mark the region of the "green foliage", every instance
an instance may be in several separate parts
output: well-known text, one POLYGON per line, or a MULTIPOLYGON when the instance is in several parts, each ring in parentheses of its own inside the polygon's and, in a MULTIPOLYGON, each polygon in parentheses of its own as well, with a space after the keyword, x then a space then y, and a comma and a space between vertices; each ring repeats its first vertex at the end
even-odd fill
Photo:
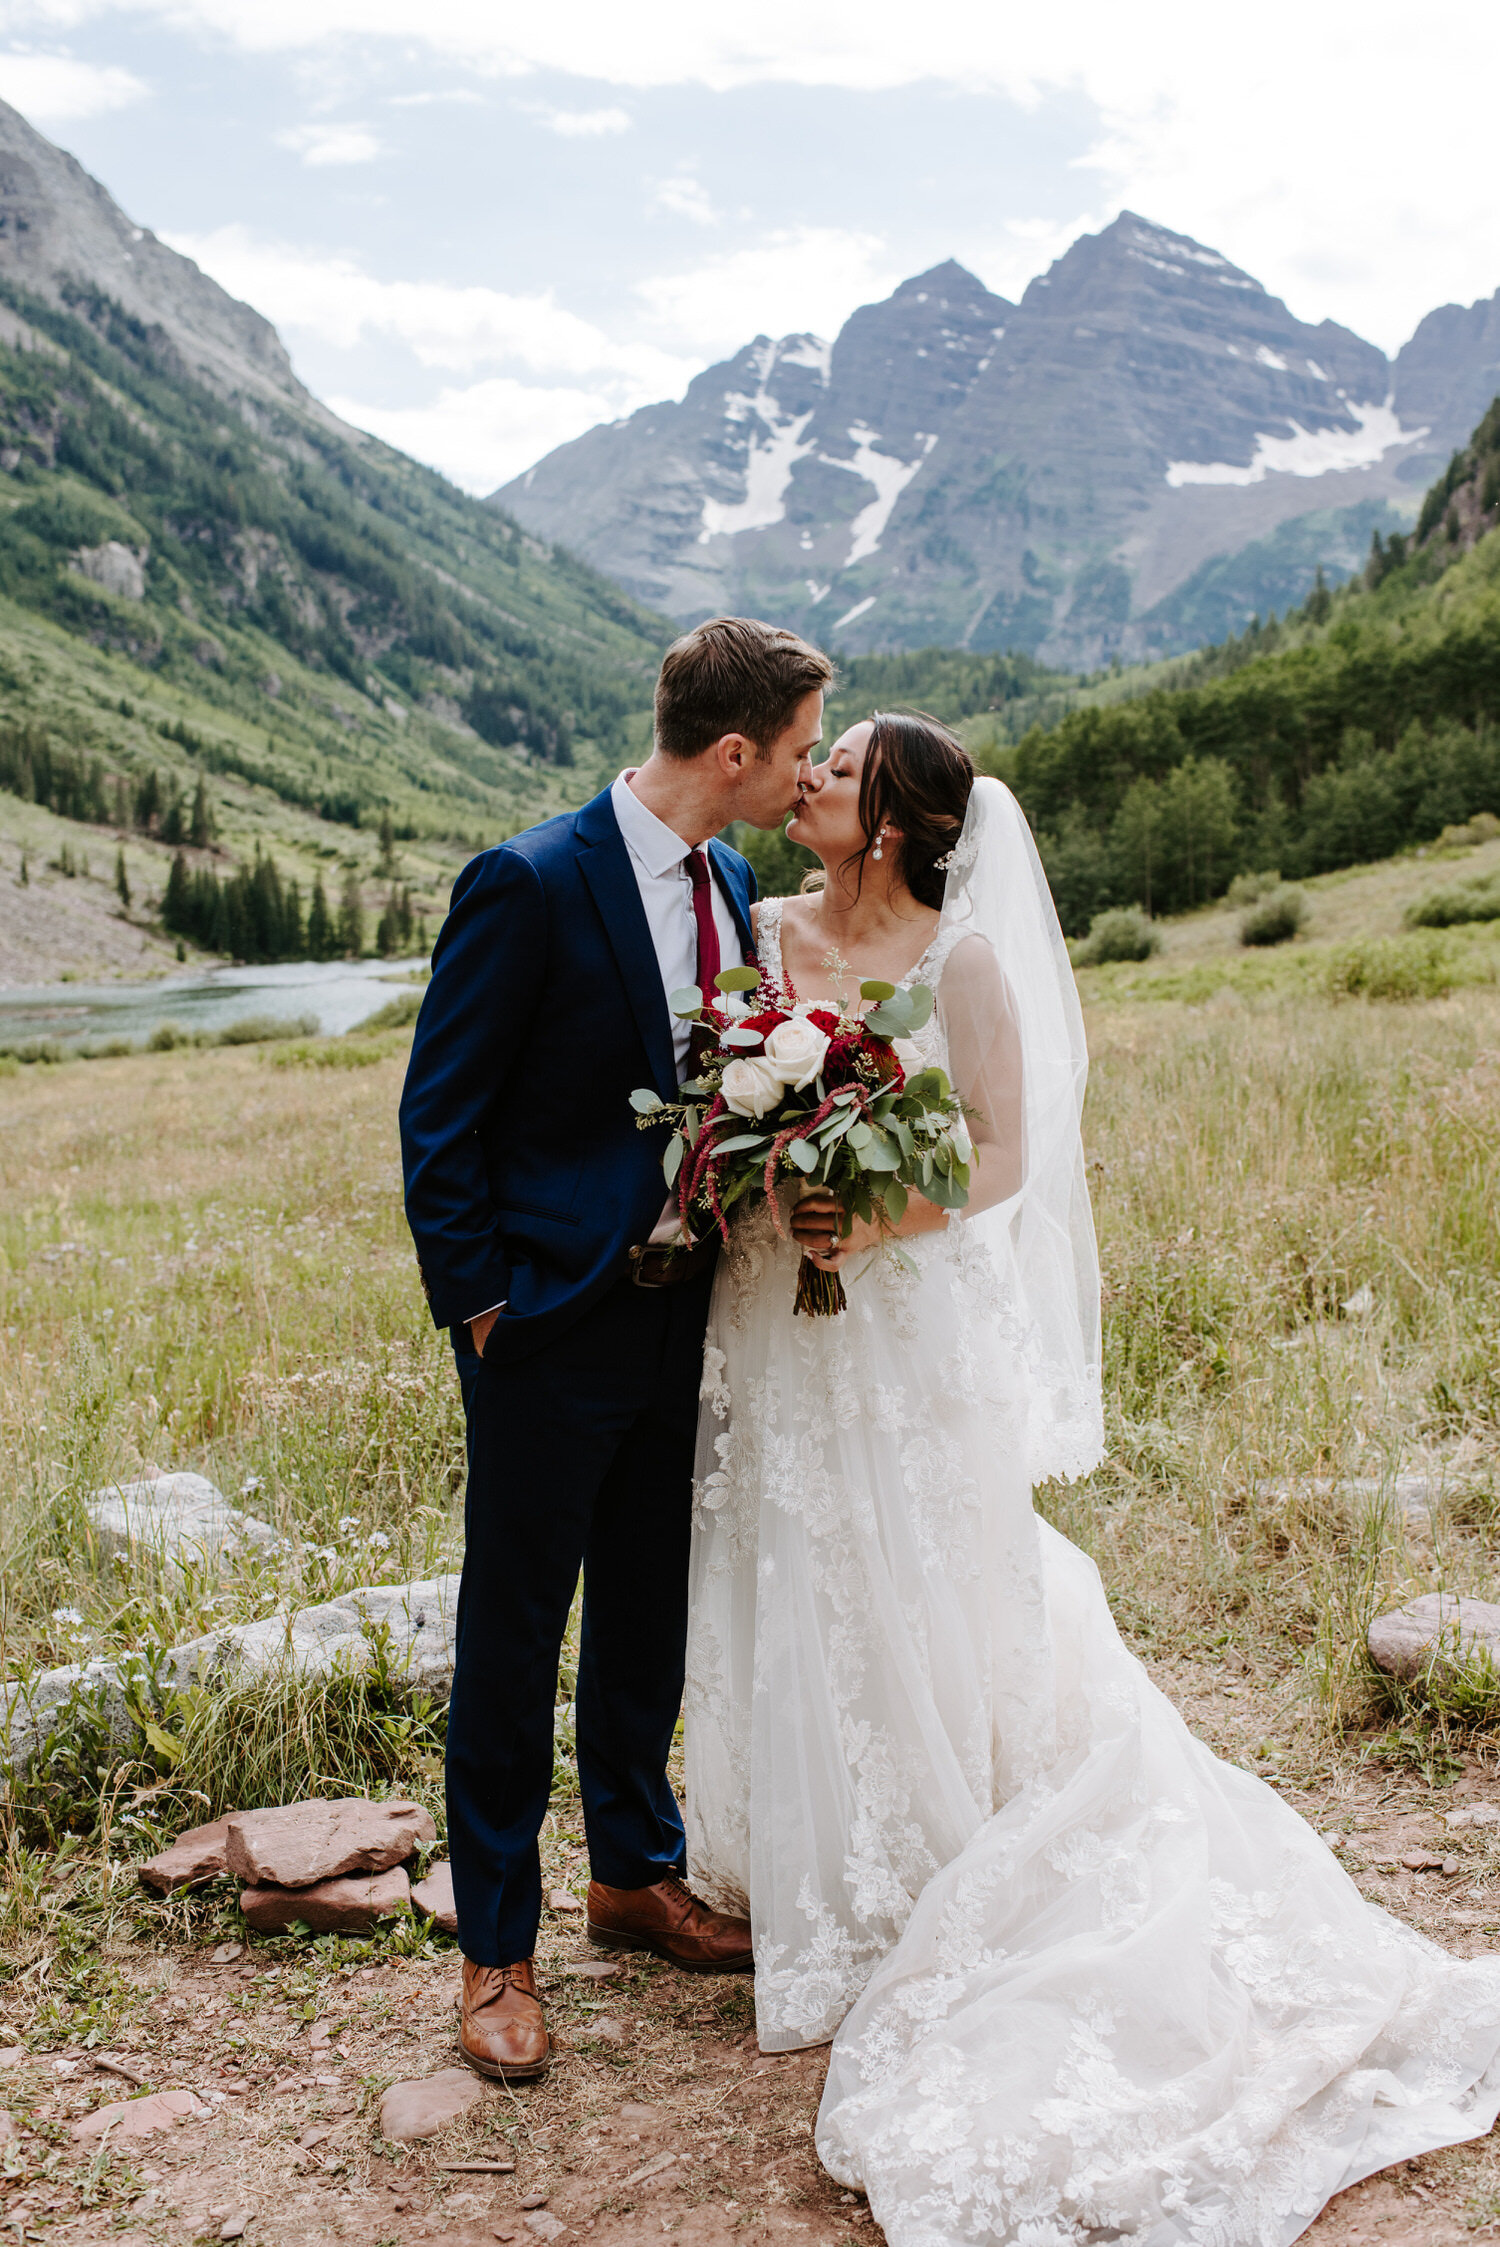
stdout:
POLYGON ((1330 998, 1362 997, 1379 1000, 1407 1001, 1445 996, 1460 981, 1451 955, 1437 938, 1398 937, 1368 940, 1339 948, 1330 957, 1325 972, 1325 985, 1330 998))
POLYGON ((1127 961, 1142 961, 1161 951, 1161 937, 1148 918, 1136 908, 1118 908, 1104 911, 1093 919, 1087 936, 1073 945, 1072 955, 1075 966, 1091 966, 1127 961))
POLYGON ((1301 889, 1286 884, 1268 891, 1242 914, 1239 925, 1239 942, 1246 947, 1269 947, 1288 941, 1299 933, 1306 923, 1307 909, 1305 894, 1301 889))
POLYGON ((239 869, 225 881, 212 867, 191 867, 180 849, 173 860, 161 908, 162 923, 168 932, 187 938, 206 949, 254 963, 304 957, 304 927, 297 882, 283 880, 275 861, 257 845, 252 867, 239 869))
POLYGON ((1486 878, 1453 884, 1431 891, 1408 906, 1403 917, 1410 927, 1445 928, 1457 925, 1500 919, 1500 874, 1493 873, 1486 878))

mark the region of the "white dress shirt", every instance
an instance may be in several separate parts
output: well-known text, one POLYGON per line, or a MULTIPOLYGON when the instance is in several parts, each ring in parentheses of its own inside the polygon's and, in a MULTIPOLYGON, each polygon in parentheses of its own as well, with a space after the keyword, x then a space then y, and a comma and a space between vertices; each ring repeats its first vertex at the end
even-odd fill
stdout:
MULTIPOLYGON (((692 901, 692 880, 685 864, 692 846, 659 819, 635 794, 629 784, 634 768, 627 768, 612 784, 611 801, 643 904, 665 995, 698 983, 698 936, 692 901)), ((712 904, 721 953, 720 969, 741 964, 741 937, 713 866, 708 853, 712 904)), ((673 1016, 672 1027, 678 1082, 686 1078, 691 1024, 673 1016)), ((651 1239, 653 1243, 674 1238, 678 1228, 675 1202, 669 1199, 651 1239)), ((486 1309, 502 1310, 503 1303, 486 1309)))
MULTIPOLYGON (((631 790, 629 769, 618 776, 611 787, 611 801, 638 886, 666 996, 698 982, 698 936, 692 901, 692 882, 686 863, 692 846, 656 816, 631 790)), ((740 965, 741 938, 709 857, 712 903, 723 969, 740 965)), ((691 1025, 673 1016, 673 1037, 679 1083, 686 1075, 691 1025)), ((711 989, 703 994, 706 1001, 717 996, 711 989)))

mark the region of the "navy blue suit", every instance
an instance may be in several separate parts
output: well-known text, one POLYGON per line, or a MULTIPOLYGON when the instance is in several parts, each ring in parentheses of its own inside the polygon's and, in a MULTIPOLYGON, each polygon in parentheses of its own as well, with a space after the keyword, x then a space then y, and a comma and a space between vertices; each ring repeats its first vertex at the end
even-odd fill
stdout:
MULTIPOLYGON (((478 1964, 502 1965, 532 1954, 541 1906, 537 1838, 550 1790, 557 1658, 581 1568, 585 1593, 576 1706, 578 1763, 593 1876, 613 1887, 641 1888, 683 1869, 683 1827, 665 1768, 682 1692, 693 1447, 709 1277, 654 1291, 630 1283, 628 1249, 649 1236, 664 1203, 661 1131, 638 1131, 628 1094, 646 1084, 673 1098, 677 1082, 670 1014, 633 868, 606 791, 576 813, 555 818, 472 860, 457 879, 418 1022, 400 1112, 407 1213, 435 1323, 452 1328, 469 1435, 466 1534, 447 1751, 449 1840, 462 1950, 478 1964), (503 1301, 480 1360, 466 1322, 503 1301)), ((754 875, 739 854, 710 842, 710 859, 749 954, 754 875)))

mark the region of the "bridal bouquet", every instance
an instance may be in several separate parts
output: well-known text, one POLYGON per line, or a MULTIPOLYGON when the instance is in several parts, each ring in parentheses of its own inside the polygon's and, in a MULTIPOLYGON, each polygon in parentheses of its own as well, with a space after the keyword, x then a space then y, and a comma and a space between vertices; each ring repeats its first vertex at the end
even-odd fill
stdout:
MULTIPOLYGON (((961 1207, 967 1200, 972 1149, 961 1100, 939 1068, 907 1076, 893 1041, 911 1037, 932 1015, 932 991, 871 981, 860 984, 860 999, 876 1002, 864 1016, 824 1003, 784 1003, 773 994, 750 1002, 762 979, 756 969, 728 969, 717 978, 722 1002, 707 1004, 696 986, 672 995, 672 1012, 710 1032, 711 1046, 675 1104, 644 1088, 630 1095, 642 1128, 672 1124, 662 1166, 689 1240, 716 1226, 727 1241, 730 1211, 757 1194, 766 1197, 778 1232, 786 1237, 776 1191, 782 1178, 796 1178, 804 1190, 827 1189, 841 1205, 841 1237, 849 1237, 855 1216, 883 1228, 900 1224, 913 1190, 942 1207, 961 1207)), ((847 1306, 840 1274, 821 1271, 803 1256, 793 1312, 834 1316, 847 1306)), ((910 1267, 910 1258, 891 1240, 889 1250, 910 1267)))

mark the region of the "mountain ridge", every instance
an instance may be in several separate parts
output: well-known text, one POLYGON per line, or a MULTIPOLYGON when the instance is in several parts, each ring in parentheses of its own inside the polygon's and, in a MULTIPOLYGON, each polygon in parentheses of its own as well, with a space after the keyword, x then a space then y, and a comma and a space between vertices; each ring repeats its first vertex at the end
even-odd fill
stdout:
POLYGON ((1099 234, 1082 236, 1010 306, 951 259, 855 312, 834 340, 757 338, 767 377, 748 385, 746 354, 700 373, 682 402, 651 406, 562 446, 492 497, 530 528, 563 541, 683 624, 716 608, 748 607, 855 651, 939 644, 1017 650, 1076 669, 1170 652, 1264 612, 1266 589, 1300 600, 1320 560, 1337 577, 1356 568, 1372 534, 1408 523, 1419 492, 1500 385, 1500 302, 1431 312, 1394 362, 1335 321, 1307 324, 1221 253, 1126 211, 1099 234), (782 396, 778 355, 791 343, 804 370, 821 358, 827 373, 782 396))

